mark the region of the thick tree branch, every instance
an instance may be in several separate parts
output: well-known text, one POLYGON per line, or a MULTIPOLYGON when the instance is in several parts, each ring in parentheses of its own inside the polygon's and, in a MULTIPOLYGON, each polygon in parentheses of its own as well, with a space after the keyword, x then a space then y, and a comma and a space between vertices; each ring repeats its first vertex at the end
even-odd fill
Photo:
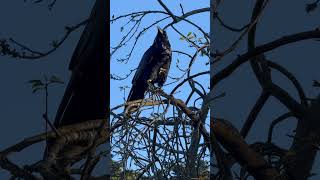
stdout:
POLYGON ((213 123, 211 131, 214 133, 216 138, 223 147, 228 150, 239 163, 248 170, 249 173, 253 175, 255 179, 264 180, 273 180, 280 175, 278 171, 274 168, 270 167, 270 166, 260 154, 251 149, 242 137, 235 127, 232 126, 232 124, 225 120, 217 118, 211 117, 211 123, 213 123))

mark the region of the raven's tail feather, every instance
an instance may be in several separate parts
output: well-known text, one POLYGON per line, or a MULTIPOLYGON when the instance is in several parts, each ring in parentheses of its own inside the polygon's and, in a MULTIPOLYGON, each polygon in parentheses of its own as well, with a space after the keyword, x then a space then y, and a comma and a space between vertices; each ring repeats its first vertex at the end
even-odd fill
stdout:
MULTIPOLYGON (((137 85, 133 85, 128 96, 127 102, 137 100, 142 99, 144 98, 144 94, 146 90, 146 88, 142 85, 143 86, 137 85)), ((126 110, 127 106, 127 104, 125 107, 126 110)))
POLYGON ((142 85, 142 88, 140 85, 140 87, 136 85, 133 85, 131 89, 128 97, 127 102, 136 100, 141 99, 145 98, 144 97, 145 89, 142 85))

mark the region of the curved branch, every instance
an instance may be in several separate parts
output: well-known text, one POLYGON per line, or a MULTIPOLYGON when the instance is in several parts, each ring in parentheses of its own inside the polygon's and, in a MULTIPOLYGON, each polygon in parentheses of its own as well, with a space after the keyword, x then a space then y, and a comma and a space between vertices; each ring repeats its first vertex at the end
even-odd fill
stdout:
MULTIPOLYGON (((28 138, 4 150, 0 152, 0 156, 6 156, 13 152, 19 152, 24 149, 28 147, 33 144, 40 142, 47 139, 55 138, 57 137, 57 133, 56 135, 55 131, 51 131, 47 133, 44 133, 28 138)), ((62 127, 58 129, 57 130, 58 133, 63 136, 67 134, 72 133, 77 131, 81 131, 85 130, 94 129, 99 127, 101 123, 101 120, 91 120, 83 123, 71 125, 67 125, 62 127)))
POLYGON ((16 41, 11 38, 10 41, 15 44, 19 47, 28 52, 32 54, 30 55, 26 55, 26 52, 22 52, 20 53, 15 50, 17 49, 12 49, 6 41, 7 40, 1 40, 0 43, 0 48, 2 55, 9 55, 15 58, 19 58, 23 59, 32 60, 39 59, 49 55, 57 50, 66 40, 71 34, 73 32, 77 29, 86 24, 90 21, 90 18, 83 21, 76 25, 72 26, 66 27, 66 32, 64 36, 62 37, 60 41, 56 42, 54 42, 53 47, 53 48, 44 53, 37 51, 33 50, 22 44, 16 41))
MULTIPOLYGON (((204 8, 193 10, 184 14, 185 15, 179 16, 174 16, 176 19, 176 21, 174 21, 164 27, 165 30, 166 28, 175 24, 181 21, 181 20, 185 20, 188 17, 192 15, 193 15, 205 12, 209 12, 210 10, 209 6, 208 8, 204 8)), ((207 36, 209 39, 208 35, 207 36)))
POLYGON ((251 50, 250 50, 242 55, 238 56, 232 63, 212 77, 211 80, 211 87, 215 86, 224 79, 228 77, 230 75, 238 68, 244 63, 248 61, 252 58, 259 55, 270 51, 282 46, 300 41, 309 39, 320 38, 320 31, 317 27, 317 29, 310 31, 303 32, 286 36, 283 37, 273 41, 257 47, 251 50))
POLYGON ((276 179, 279 175, 279 173, 276 169, 271 167, 265 159, 258 153, 253 150, 245 141, 237 130, 232 124, 225 120, 211 117, 211 122, 213 125, 211 131, 214 133, 216 138, 223 147, 230 152, 233 156, 241 165, 247 169, 249 173, 253 175, 255 179, 264 180, 272 180, 276 179))
POLYGON ((167 12, 174 20, 174 22, 177 22, 177 20, 175 16, 171 11, 162 1, 163 0, 158 0, 159 3, 167 12))
POLYGON ((293 84, 297 90, 300 97, 301 103, 302 104, 307 107, 308 105, 306 96, 302 87, 299 82, 292 73, 291 73, 283 67, 280 65, 274 62, 268 60, 264 60, 266 61, 268 66, 276 70, 277 70, 287 77, 293 84))
MULTIPOLYGON (((257 0, 254 7, 251 18, 251 22, 254 22, 260 14, 262 14, 263 10, 266 5, 263 4, 267 4, 268 1, 266 0, 266 3, 265 2, 265 0, 257 0)), ((263 80, 263 77, 265 73, 261 70, 259 65, 261 65, 257 62, 257 58, 253 59, 250 62, 251 67, 256 77, 260 84, 260 86, 263 80)), ((255 43, 256 31, 258 21, 252 27, 248 33, 248 50, 250 50, 256 47, 255 43)), ((271 75, 268 77, 271 78, 271 75)))
POLYGON ((217 13, 215 16, 221 25, 225 28, 231 31, 236 32, 240 32, 249 27, 249 24, 246 25, 240 28, 238 28, 232 27, 228 25, 225 23, 224 22, 219 16, 217 13))
MULTIPOLYGON (((143 17, 148 14, 156 13, 168 15, 169 16, 156 21, 141 31, 139 33, 135 38, 135 41, 127 57, 119 60, 125 62, 129 60, 133 51, 135 48, 135 46, 141 35, 153 26, 166 19, 169 17, 171 17, 177 20, 165 26, 163 29, 165 29, 170 26, 175 30, 177 31, 173 26, 173 24, 180 22, 181 20, 185 21, 194 26, 200 31, 202 32, 207 41, 208 41, 208 36, 203 29, 194 23, 187 19, 185 18, 187 17, 196 14, 208 11, 211 10, 208 8, 204 8, 200 9, 197 9, 189 12, 180 17, 178 16, 173 15, 169 9, 169 12, 159 11, 144 11, 136 12, 120 16, 115 18, 114 17, 109 21, 112 23, 117 20, 123 18, 130 16, 131 16, 131 20, 129 22, 133 20, 133 18, 137 17, 138 16, 143 16, 137 21, 141 22, 142 18, 143 17)), ((111 51, 111 56, 121 47, 125 44, 118 43, 120 44, 115 47, 114 47, 112 53, 111 51)), ((136 33, 134 31, 134 33, 132 36, 136 33)), ((138 29, 134 30, 137 31, 137 30, 138 29)))
POLYGON ((273 130, 275 126, 276 125, 286 119, 293 116, 293 113, 292 112, 288 112, 278 117, 277 119, 273 120, 269 128, 268 133, 268 138, 267 142, 270 143, 271 143, 272 139, 273 130))
POLYGON ((262 109, 269 97, 270 97, 270 93, 263 91, 257 101, 250 113, 241 130, 241 133, 240 133, 243 137, 244 139, 247 136, 251 128, 259 113, 262 109))
POLYGON ((30 172, 23 168, 21 168, 13 163, 8 159, 5 157, 0 155, 0 164, 1 168, 8 170, 14 177, 24 178, 30 180, 40 180, 40 179, 30 173, 30 172))
POLYGON ((210 74, 210 71, 203 71, 205 72, 198 73, 189 77, 185 79, 176 86, 170 93, 171 95, 181 86, 185 83, 189 81, 189 80, 202 75, 206 74, 210 74))

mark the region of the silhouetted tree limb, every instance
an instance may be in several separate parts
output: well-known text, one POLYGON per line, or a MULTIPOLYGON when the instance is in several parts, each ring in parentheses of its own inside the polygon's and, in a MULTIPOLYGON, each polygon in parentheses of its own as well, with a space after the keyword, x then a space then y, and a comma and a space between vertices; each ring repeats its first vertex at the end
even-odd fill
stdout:
POLYGON ((225 120, 217 118, 211 117, 213 125, 211 130, 212 130, 220 144, 221 143, 224 148, 228 150, 237 161, 238 162, 247 169, 249 173, 253 175, 256 179, 269 180, 275 179, 276 177, 280 176, 279 172, 274 168, 270 166, 260 154, 251 149, 247 143, 244 140, 238 131, 238 130, 225 120))
POLYGON ((229 65, 225 68, 219 72, 213 77, 211 79, 211 85, 212 87, 216 86, 219 82, 223 80, 234 72, 239 66, 248 61, 252 58, 259 55, 267 52, 282 46, 304 40, 320 38, 320 31, 317 27, 315 30, 303 32, 286 36, 273 41, 257 47, 241 55, 237 58, 229 65))

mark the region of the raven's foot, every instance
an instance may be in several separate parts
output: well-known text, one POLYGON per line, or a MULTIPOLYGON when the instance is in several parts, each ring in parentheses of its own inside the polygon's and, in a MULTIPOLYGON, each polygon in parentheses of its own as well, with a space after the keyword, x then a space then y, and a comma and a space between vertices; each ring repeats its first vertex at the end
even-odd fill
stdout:
POLYGON ((164 68, 160 68, 159 75, 164 75, 165 74, 167 70, 164 68))
POLYGON ((152 84, 153 82, 154 81, 150 79, 148 80, 147 81, 149 91, 153 91, 157 90, 157 87, 152 84))

